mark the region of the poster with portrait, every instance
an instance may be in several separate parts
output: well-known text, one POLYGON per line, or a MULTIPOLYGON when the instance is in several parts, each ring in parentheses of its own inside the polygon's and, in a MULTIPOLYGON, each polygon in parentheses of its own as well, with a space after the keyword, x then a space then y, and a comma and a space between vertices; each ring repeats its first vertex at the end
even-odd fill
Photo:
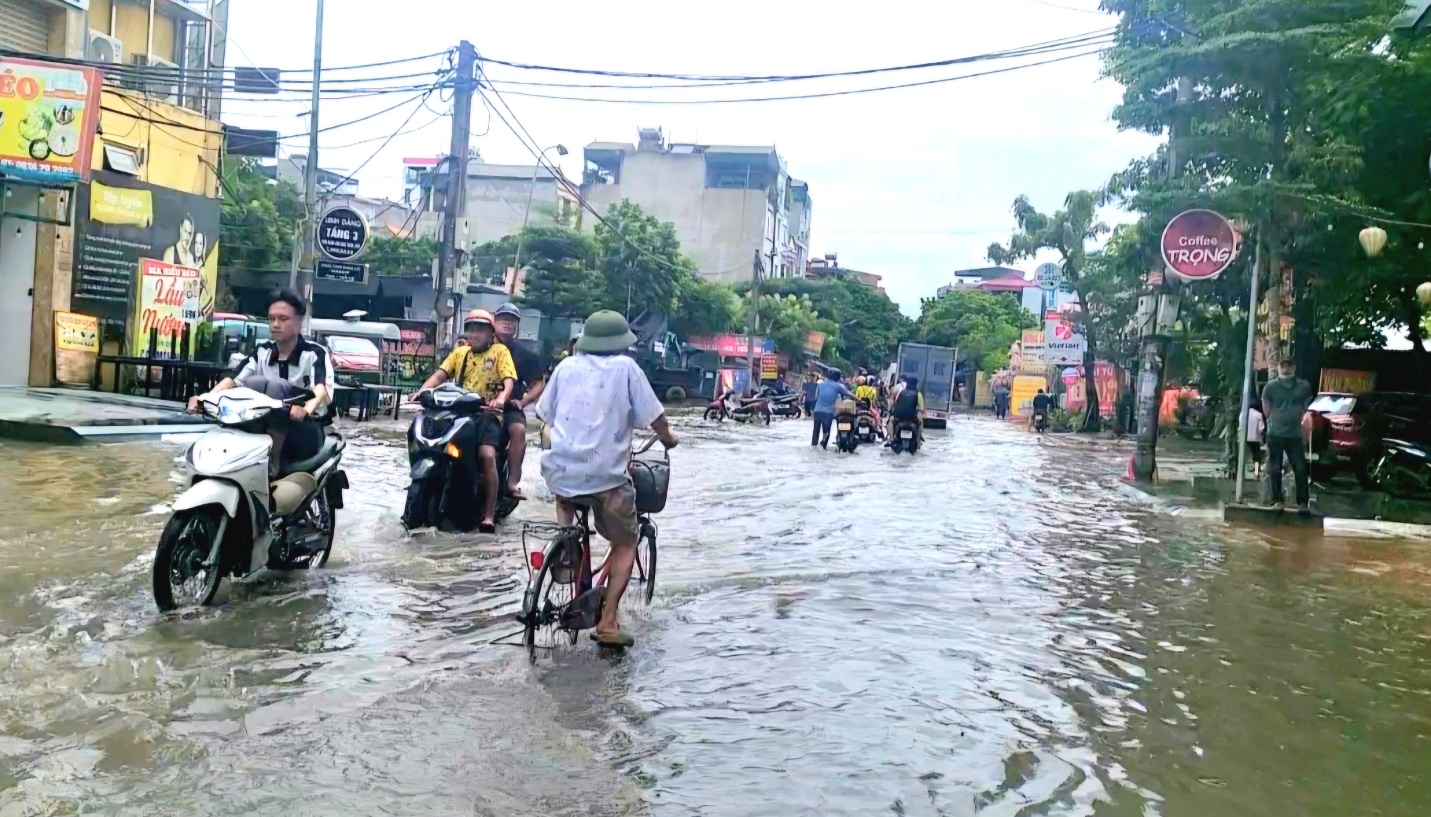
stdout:
POLYGON ((197 271, 198 307, 201 320, 213 313, 218 271, 218 240, 220 225, 219 200, 144 183, 128 175, 97 170, 89 184, 80 185, 76 203, 73 301, 76 309, 108 321, 124 321, 131 347, 138 347, 135 338, 140 332, 135 320, 141 309, 141 262, 145 259, 197 271))

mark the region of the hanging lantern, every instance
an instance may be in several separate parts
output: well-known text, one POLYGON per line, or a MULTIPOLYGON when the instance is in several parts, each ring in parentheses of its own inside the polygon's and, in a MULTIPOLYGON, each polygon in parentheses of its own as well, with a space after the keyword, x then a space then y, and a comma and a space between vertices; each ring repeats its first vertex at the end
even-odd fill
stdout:
POLYGON ((1359 235, 1359 242, 1368 257, 1378 257, 1385 247, 1388 237, 1385 230, 1377 226, 1370 226, 1361 231, 1359 235))
POLYGON ((1418 298, 1423 305, 1431 304, 1431 281, 1421 283, 1416 289, 1416 293, 1418 298))

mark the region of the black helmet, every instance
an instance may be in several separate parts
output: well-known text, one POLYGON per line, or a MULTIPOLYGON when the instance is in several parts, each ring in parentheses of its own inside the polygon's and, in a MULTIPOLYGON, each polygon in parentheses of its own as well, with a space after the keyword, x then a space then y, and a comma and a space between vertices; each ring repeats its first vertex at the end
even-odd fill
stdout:
POLYGON ((514 317, 521 320, 521 311, 516 305, 510 302, 507 302, 502 304, 494 310, 494 317, 499 317, 505 315, 514 317))

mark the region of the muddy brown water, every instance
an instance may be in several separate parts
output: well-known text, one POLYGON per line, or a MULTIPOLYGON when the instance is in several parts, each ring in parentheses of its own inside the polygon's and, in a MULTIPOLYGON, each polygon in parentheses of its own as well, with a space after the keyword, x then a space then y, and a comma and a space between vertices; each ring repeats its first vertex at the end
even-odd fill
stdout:
MULTIPOLYGON (((1431 807, 1431 785, 1423 781, 1431 719, 1431 561, 1412 543, 1270 538, 1171 509, 1118 485, 1127 453, 1065 439, 1039 440, 983 418, 960 418, 914 459, 867 448, 852 456, 810 449, 804 420, 755 429, 680 418, 673 493, 661 523, 661 571, 656 604, 627 614, 640 643, 623 660, 600 655, 586 643, 530 666, 523 651, 492 643, 509 632, 526 575, 515 536, 404 536, 397 521, 406 472, 398 428, 357 427, 345 463, 353 483, 329 570, 261 578, 224 590, 219 607, 186 618, 155 614, 148 590, 151 551, 177 483, 178 442, 62 449, 0 442, 0 817, 16 815, 936 815, 1417 815, 1431 807)), ((536 497, 518 515, 549 519, 551 505, 536 497)), ((524 484, 541 493, 534 460, 524 484)))

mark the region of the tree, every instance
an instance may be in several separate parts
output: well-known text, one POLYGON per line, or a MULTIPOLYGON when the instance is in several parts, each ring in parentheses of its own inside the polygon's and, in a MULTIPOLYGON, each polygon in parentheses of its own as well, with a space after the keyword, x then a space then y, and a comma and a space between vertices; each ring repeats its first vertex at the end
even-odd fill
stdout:
POLYGON ((1085 285, 1083 275, 1087 259, 1086 243, 1108 234, 1111 228, 1097 219, 1097 209, 1103 194, 1090 191, 1074 191, 1066 197, 1063 208, 1050 215, 1040 213, 1025 196, 1020 196, 1014 201, 1013 212, 1019 231, 1012 236, 1007 247, 994 243, 988 250, 989 260, 1001 265, 1033 256, 1041 250, 1050 249, 1058 252, 1062 260, 1065 283, 1076 295, 1081 306, 1077 319, 1088 343, 1083 358, 1088 410, 1084 417, 1082 431, 1097 431, 1100 427, 1099 401, 1095 377, 1097 326, 1089 317, 1092 312, 1104 309, 1104 305, 1090 306, 1093 289, 1085 285))
POLYGON ((426 277, 432 275, 432 265, 438 254, 438 243, 430 237, 378 236, 371 241, 362 260, 368 263, 373 274, 397 276, 426 277))
MULTIPOLYGON (((763 293, 759 297, 757 309, 757 333, 774 341, 777 350, 796 360, 804 357, 807 338, 811 332, 821 332, 838 343, 838 325, 817 313, 808 296, 787 295, 763 293)), ((742 298, 742 313, 748 312, 754 292, 746 291, 742 298)), ((831 348, 828 340, 825 348, 831 348)))
POLYGON ((801 278, 774 279, 761 284, 764 291, 774 294, 808 297, 812 308, 820 315, 835 323, 840 328, 834 349, 838 356, 853 365, 871 370, 880 369, 895 359, 900 341, 913 336, 913 324, 884 293, 862 284, 841 272, 834 277, 814 281, 801 278))
POLYGON ((528 226, 523 234, 523 268, 527 270, 520 302, 550 316, 583 318, 600 309, 609 308, 603 278, 594 267, 596 248, 594 240, 589 234, 563 227, 549 226, 528 226))
POLYGON ((982 371, 992 373, 1009 365, 1008 351, 1020 339, 1022 330, 1037 325, 1034 316, 1008 295, 975 290, 957 289, 939 297, 921 300, 921 317, 914 323, 918 338, 921 342, 958 348, 960 358, 971 362, 982 371))
POLYGON ((721 334, 729 331, 739 324, 741 303, 739 298, 730 286, 718 282, 692 277, 684 283, 678 296, 678 303, 670 324, 671 330, 681 337, 689 337, 721 334))
POLYGON ((299 190, 289 183, 272 181, 264 175, 261 163, 257 159, 228 157, 222 175, 221 229, 219 261, 221 267, 266 272, 288 270, 291 262, 295 239, 304 211, 299 190))
POLYGON ((673 314, 682 290, 693 277, 694 266, 682 252, 674 225, 647 214, 638 205, 624 199, 609 208, 594 230, 594 240, 597 257, 597 268, 604 280, 607 302, 630 319, 648 310, 654 313, 673 314))

